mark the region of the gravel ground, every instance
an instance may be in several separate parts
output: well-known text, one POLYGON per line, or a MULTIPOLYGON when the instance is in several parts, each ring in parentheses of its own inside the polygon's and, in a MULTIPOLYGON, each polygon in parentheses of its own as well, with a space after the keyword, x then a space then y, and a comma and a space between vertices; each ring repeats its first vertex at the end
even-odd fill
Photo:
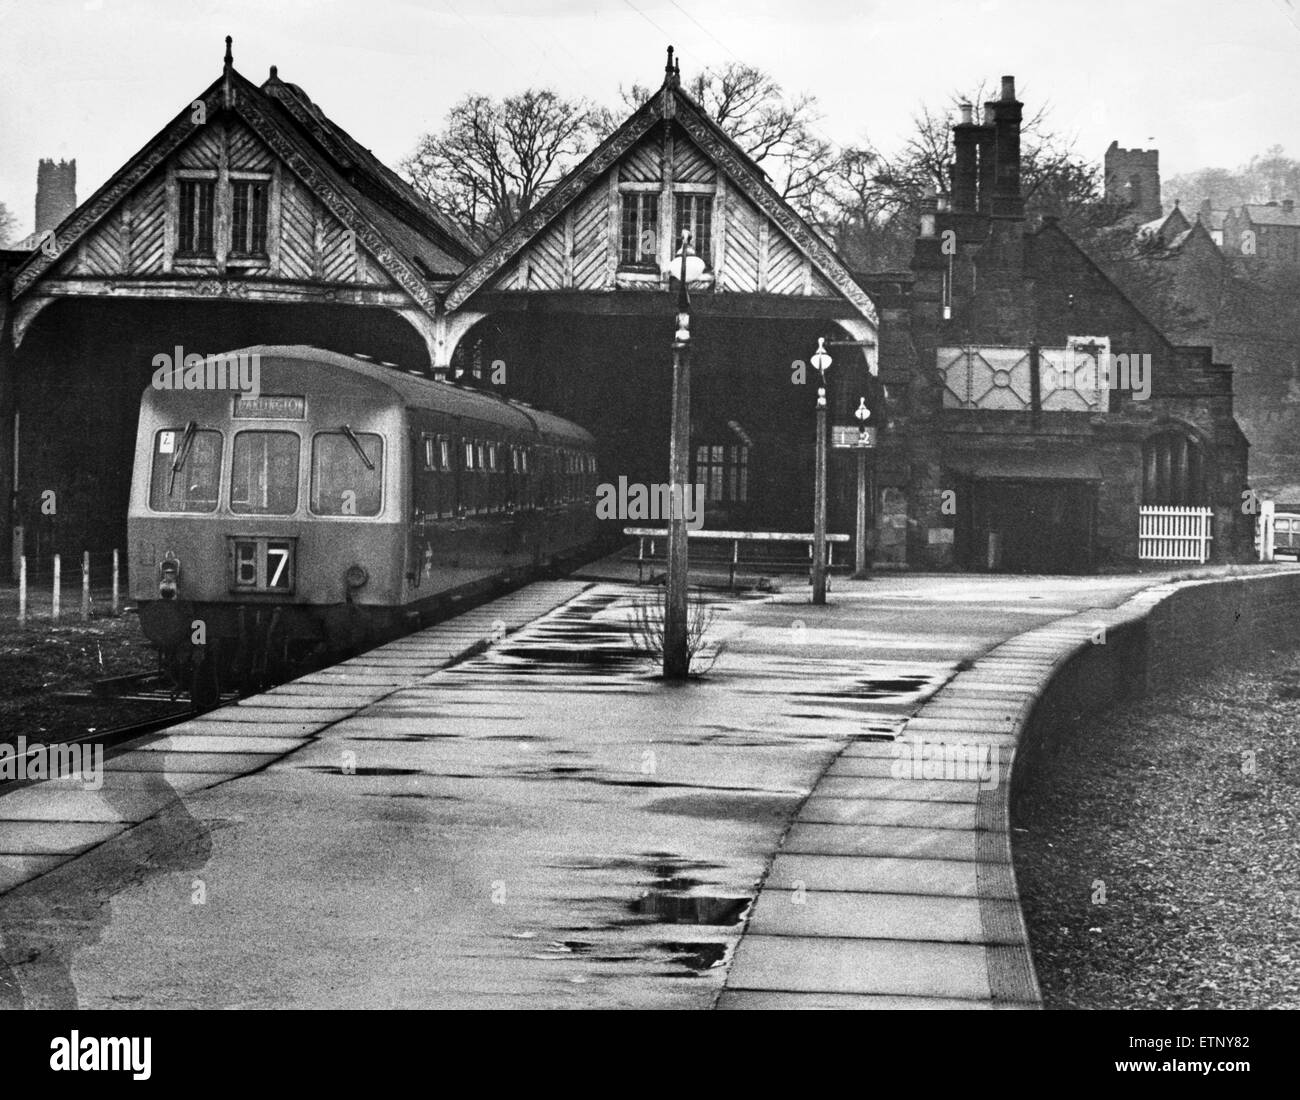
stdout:
POLYGON ((1229 670, 1065 726, 1059 747, 1025 796, 1014 824, 1015 865, 1046 1008, 1300 1008, 1300 653, 1269 656, 1246 670, 1229 670))
POLYGON ((64 738, 159 716, 159 705, 113 701, 80 702, 61 698, 58 693, 86 689, 93 679, 156 669, 158 660, 145 641, 135 614, 99 617, 82 623, 78 613, 64 618, 57 625, 47 619, 33 618, 26 627, 18 627, 13 607, 4 605, 7 592, 0 594, 0 706, 0 742, 13 743, 21 733, 31 742, 64 738))

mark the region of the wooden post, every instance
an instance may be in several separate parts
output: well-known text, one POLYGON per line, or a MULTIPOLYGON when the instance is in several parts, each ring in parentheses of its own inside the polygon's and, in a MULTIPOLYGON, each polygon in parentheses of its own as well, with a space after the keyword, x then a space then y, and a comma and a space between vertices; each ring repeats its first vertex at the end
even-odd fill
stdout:
POLYGON ((52 619, 57 622, 60 616, 61 576, 61 556, 56 553, 53 557, 53 581, 52 604, 52 619))
POLYGON ((82 566, 82 588, 81 615, 83 621, 89 621, 91 616, 90 555, 89 551, 84 551, 82 566))
POLYGON ((115 548, 112 553, 112 603, 111 610, 114 617, 118 616, 120 608, 119 562, 119 551, 115 548))
POLYGON ((20 626, 26 624, 27 618, 27 559, 25 554, 19 557, 19 600, 18 619, 20 626))
POLYGON ((868 537, 869 521, 868 510, 869 492, 867 466, 868 448, 860 447, 857 451, 857 506, 855 540, 855 579, 866 579, 870 574, 870 560, 868 554, 868 537))

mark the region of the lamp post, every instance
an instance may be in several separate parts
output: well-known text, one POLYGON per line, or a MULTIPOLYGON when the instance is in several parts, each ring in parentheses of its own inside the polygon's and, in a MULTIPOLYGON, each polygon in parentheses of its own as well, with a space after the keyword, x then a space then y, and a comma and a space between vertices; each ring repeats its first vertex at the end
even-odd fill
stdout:
POLYGON ((679 283, 679 294, 676 312, 676 330, 673 345, 673 387, 670 441, 670 496, 672 511, 669 524, 667 594, 664 622, 663 651, 663 675, 666 680, 685 680, 689 674, 688 621, 688 541, 685 511, 685 493, 689 478, 690 414, 690 306, 688 284, 703 275, 704 263, 691 249, 689 231, 683 231, 680 250, 663 269, 671 280, 676 266, 679 283))
POLYGON ((857 451, 857 509, 855 539, 855 579, 867 579, 870 569, 867 543, 868 533, 868 514, 867 453, 868 435, 867 422, 871 415, 864 398, 860 396, 860 403, 853 416, 859 420, 859 435, 857 451))
POLYGON ((826 450, 827 436, 827 408, 825 382, 825 372, 832 365, 833 359, 825 350, 825 339, 818 337, 818 351, 811 357, 811 364, 820 377, 817 400, 816 458, 815 467, 815 501, 812 592, 812 604, 824 605, 826 601, 826 532, 827 492, 826 488, 827 466, 826 450))

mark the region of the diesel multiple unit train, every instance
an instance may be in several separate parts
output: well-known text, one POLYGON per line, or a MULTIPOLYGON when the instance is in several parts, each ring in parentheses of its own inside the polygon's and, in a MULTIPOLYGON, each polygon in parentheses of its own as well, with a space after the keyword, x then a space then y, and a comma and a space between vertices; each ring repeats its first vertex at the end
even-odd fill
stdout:
POLYGON ((149 388, 142 399, 128 520, 131 587, 145 632, 180 685, 189 687, 196 702, 210 701, 226 685, 257 686, 285 674, 309 656, 348 652, 434 618, 450 599, 530 574, 575 556, 595 540, 596 440, 579 426, 521 403, 351 357, 304 346, 258 346, 215 357, 257 366, 258 394, 222 389, 149 388))

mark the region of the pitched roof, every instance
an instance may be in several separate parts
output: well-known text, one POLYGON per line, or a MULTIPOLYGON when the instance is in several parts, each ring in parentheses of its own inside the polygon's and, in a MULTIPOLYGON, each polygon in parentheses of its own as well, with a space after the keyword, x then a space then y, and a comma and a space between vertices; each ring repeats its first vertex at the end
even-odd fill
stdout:
POLYGON ((1175 235, 1183 233, 1192 226, 1176 202, 1172 210, 1167 214, 1137 226, 1137 234, 1144 236, 1159 236, 1167 244, 1171 243, 1175 235))
POLYGON ((273 77, 260 89, 231 67, 190 103, 58 227, 53 255, 41 250, 33 252, 15 274, 12 297, 20 297, 79 240, 92 230, 141 182, 193 137, 200 123, 193 119, 193 105, 203 102, 209 120, 225 110, 242 120, 330 211, 408 294, 430 314, 436 311, 436 290, 447 283, 479 253, 474 244, 416 193, 321 112, 301 91, 273 77))
POLYGON ((1292 226, 1300 228, 1300 210, 1293 208, 1288 211, 1285 207, 1279 204, 1246 204, 1240 209, 1254 224, 1261 225, 1292 226))
POLYGON ((560 216, 657 124, 671 120, 681 126, 691 140, 747 199, 776 224, 821 275, 871 323, 877 323, 876 310, 869 296, 854 278, 841 258, 771 185, 765 173, 672 77, 548 193, 545 199, 506 232, 456 280, 446 295, 446 309, 455 311, 560 216))
POLYGON ((280 102, 294 118, 298 125, 321 144, 355 184, 367 191, 377 191, 376 202, 395 202, 457 242, 470 258, 477 256, 482 250, 456 223, 426 199, 407 181, 376 158, 370 150, 363 147, 349 134, 325 115, 300 86, 280 81, 277 66, 272 66, 270 76, 259 89, 280 102))
POLYGON ((1219 210, 1215 209, 1205 210, 1204 209, 1198 212, 1198 219, 1211 230, 1218 231, 1223 229, 1228 214, 1228 210, 1219 210))

